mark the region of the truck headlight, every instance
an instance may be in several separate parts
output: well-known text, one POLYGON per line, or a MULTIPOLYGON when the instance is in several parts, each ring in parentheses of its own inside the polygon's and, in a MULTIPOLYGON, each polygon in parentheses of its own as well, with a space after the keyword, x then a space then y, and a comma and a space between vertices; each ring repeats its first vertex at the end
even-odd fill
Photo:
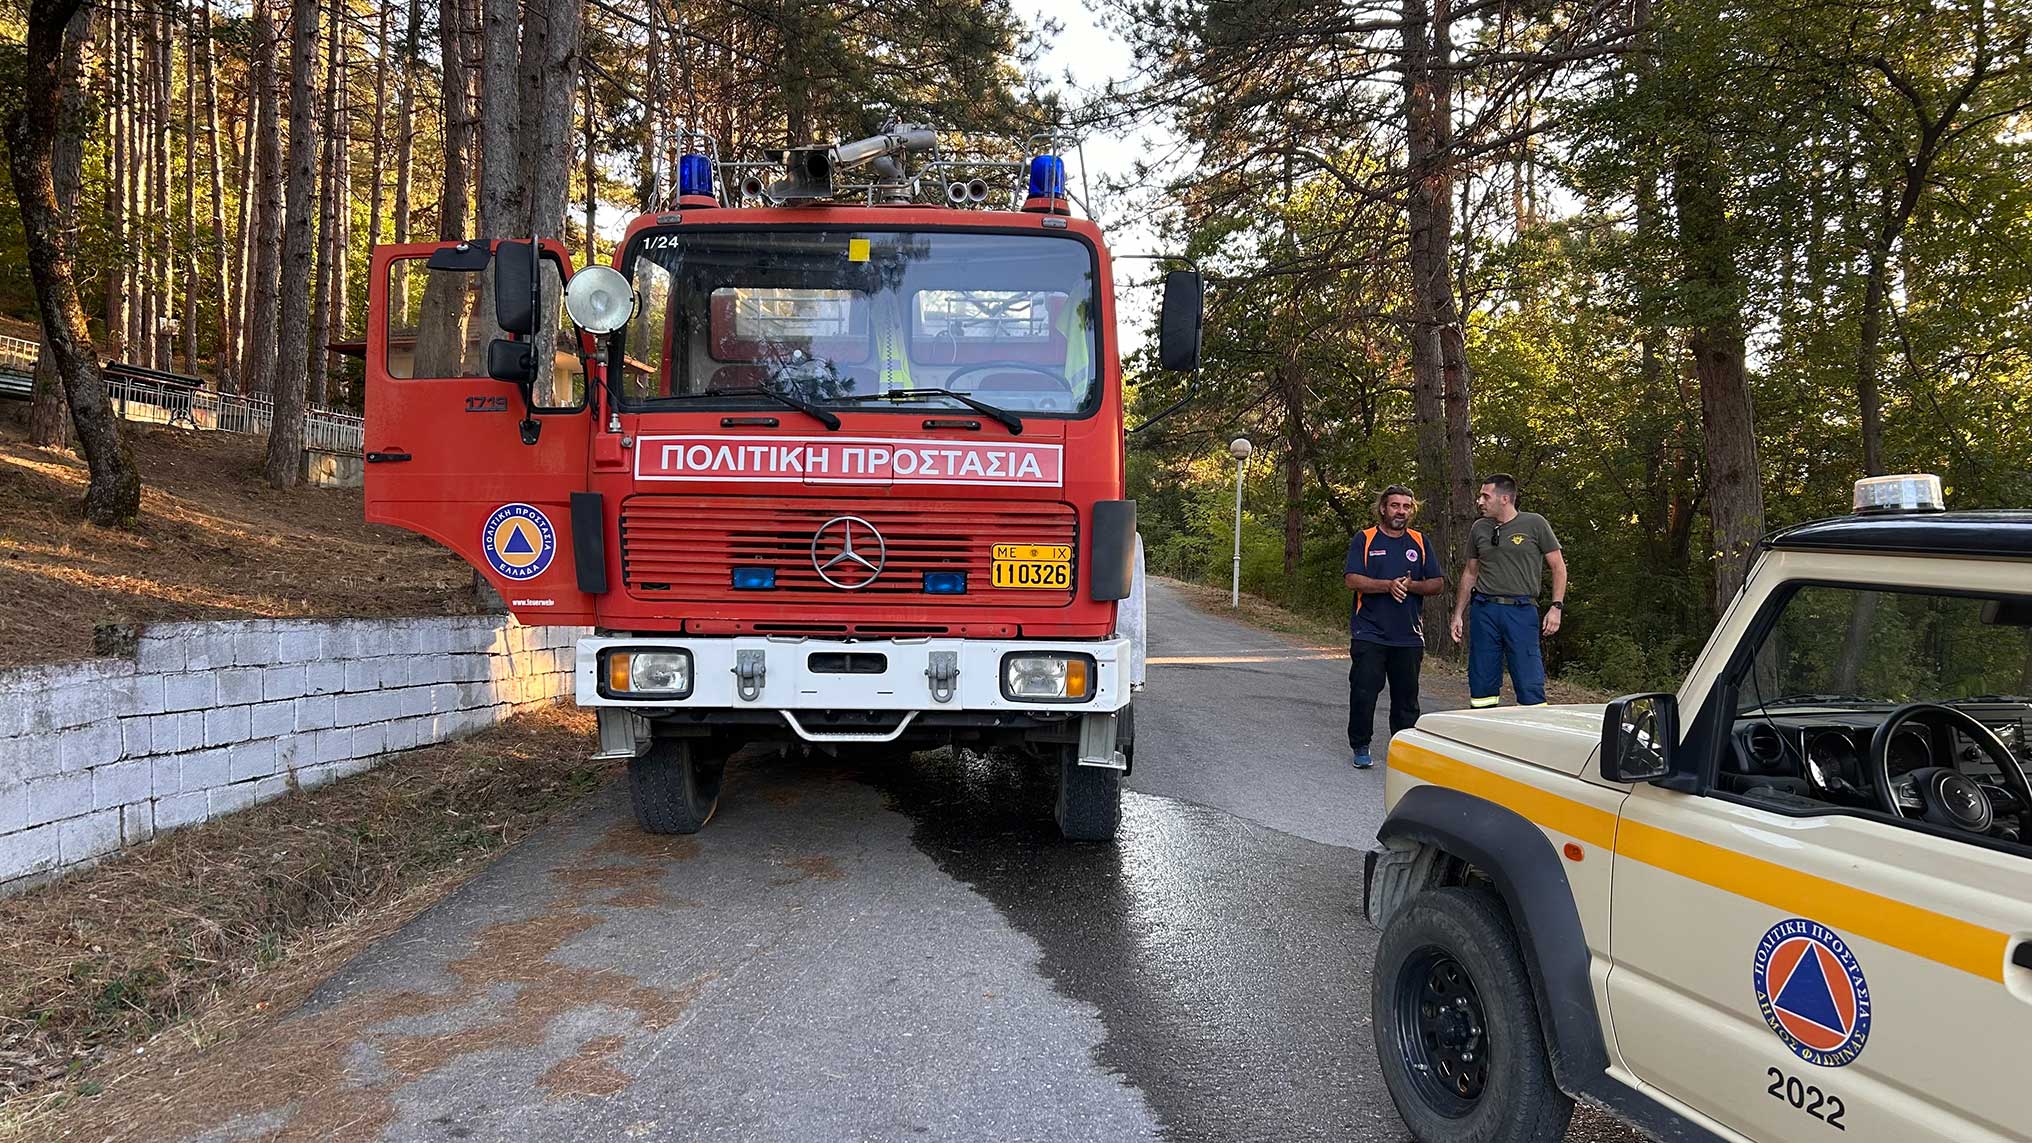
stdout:
POLYGON ((1010 653, 1002 661, 1002 689, 1004 698, 1014 701, 1039 702, 1074 702, 1087 700, 1093 696, 1095 661, 1091 655, 1057 652, 1053 653, 1010 653))
POLYGON ((693 689, 691 654, 684 650, 610 650, 603 653, 602 672, 602 693, 609 697, 624 698, 686 698, 693 689))

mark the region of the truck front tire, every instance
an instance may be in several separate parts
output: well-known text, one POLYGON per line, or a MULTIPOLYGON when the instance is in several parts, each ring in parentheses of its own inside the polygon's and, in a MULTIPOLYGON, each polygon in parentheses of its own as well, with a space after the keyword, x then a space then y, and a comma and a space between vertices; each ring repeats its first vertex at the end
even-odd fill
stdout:
POLYGON ((1115 838, 1120 816, 1120 773, 1110 768, 1080 766, 1078 745, 1068 744, 1058 750, 1059 774, 1055 818, 1065 840, 1087 842, 1110 842, 1115 838))
POLYGON ((1532 984, 1502 902, 1486 891, 1452 887, 1421 892, 1396 911, 1380 939, 1372 981, 1372 1027, 1382 1075, 1398 1111, 1419 1143, 1557 1143, 1565 1134, 1574 1106, 1552 1077, 1532 984))
POLYGON ((655 738, 648 748, 629 762, 629 783, 634 813, 640 829, 653 834, 689 834, 698 832, 711 818, 719 800, 726 762, 725 756, 714 752, 710 740, 679 738, 655 738))

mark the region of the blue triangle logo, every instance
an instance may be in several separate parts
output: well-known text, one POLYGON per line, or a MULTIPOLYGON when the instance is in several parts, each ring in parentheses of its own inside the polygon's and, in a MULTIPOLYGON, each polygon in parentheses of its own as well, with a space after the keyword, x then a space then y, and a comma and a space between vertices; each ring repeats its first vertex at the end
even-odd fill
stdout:
POLYGON ((1837 1033, 1846 1034, 1844 1023, 1836 1007, 1818 950, 1811 947, 1802 957, 1776 999, 1775 1006, 1790 1014, 1822 1026, 1837 1033))
POLYGON ((519 555, 532 555, 536 552, 530 545, 525 527, 521 526, 515 526, 510 528, 510 534, 503 548, 504 554, 519 555))

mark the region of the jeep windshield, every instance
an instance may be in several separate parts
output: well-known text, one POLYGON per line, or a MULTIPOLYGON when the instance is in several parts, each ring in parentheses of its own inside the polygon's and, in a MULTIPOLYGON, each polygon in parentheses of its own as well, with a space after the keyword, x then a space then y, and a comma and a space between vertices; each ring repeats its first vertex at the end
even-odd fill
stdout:
POLYGON ((917 413, 929 408, 969 409, 966 399, 1023 416, 1085 416, 1099 407, 1096 257, 1085 243, 1068 236, 834 229, 746 229, 699 227, 647 230, 631 246, 622 265, 638 293, 639 309, 617 342, 623 407, 638 410, 773 403, 769 389, 816 406, 917 413), (945 390, 958 395, 897 399, 916 390, 945 390))
POLYGON ((1912 702, 2015 702, 2032 687, 2032 606, 2023 599, 1811 585, 1793 591, 1758 648, 1754 669, 1739 690, 1739 711, 1822 708, 1881 709, 1912 702))

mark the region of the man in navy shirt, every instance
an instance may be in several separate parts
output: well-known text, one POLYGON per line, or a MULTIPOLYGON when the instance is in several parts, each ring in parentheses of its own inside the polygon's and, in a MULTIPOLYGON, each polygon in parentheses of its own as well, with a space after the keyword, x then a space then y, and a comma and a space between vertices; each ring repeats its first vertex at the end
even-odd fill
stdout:
POLYGON ((1353 538, 1345 565, 1345 584, 1355 594, 1351 619, 1350 707, 1348 733, 1355 769, 1368 769, 1373 763, 1370 749, 1376 702, 1387 680, 1391 697, 1390 723, 1392 735, 1413 726, 1419 717, 1418 687, 1424 644, 1421 615, 1424 598, 1441 592, 1444 575, 1421 534, 1408 526, 1417 504, 1409 489, 1395 484, 1383 490, 1376 503, 1377 524, 1353 538))

